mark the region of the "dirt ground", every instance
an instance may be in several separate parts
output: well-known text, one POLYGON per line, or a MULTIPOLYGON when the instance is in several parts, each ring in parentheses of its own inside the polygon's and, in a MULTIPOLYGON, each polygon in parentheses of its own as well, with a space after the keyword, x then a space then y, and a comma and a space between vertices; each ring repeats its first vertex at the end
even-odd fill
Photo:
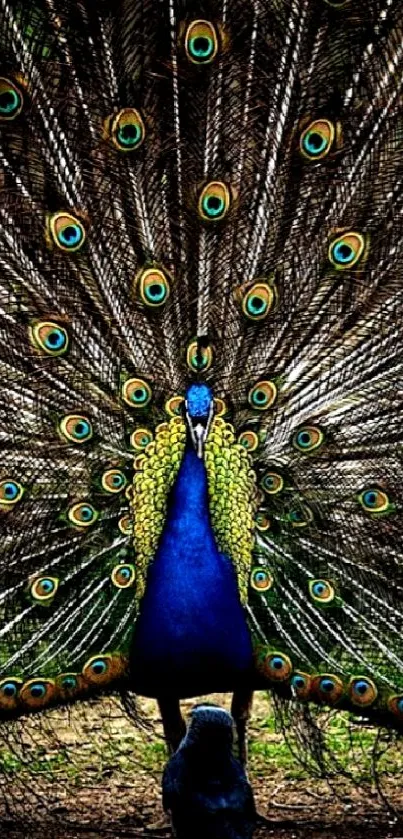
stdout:
MULTIPOLYGON (((124 712, 119 699, 109 698, 86 706, 56 711, 15 724, 13 730, 3 729, 0 733, 0 831, 8 839, 79 839, 141 837, 145 839, 170 839, 172 834, 164 819, 160 796, 161 775, 166 758, 159 715, 154 701, 142 700, 139 707, 139 724, 134 725, 124 712)), ((364 753, 372 735, 364 732, 357 745, 347 734, 342 724, 332 732, 340 768, 340 778, 337 774, 329 781, 312 775, 303 768, 285 745, 282 734, 276 731, 270 702, 265 694, 257 694, 250 726, 249 773, 259 811, 263 817, 256 829, 255 839, 380 839, 403 838, 403 821, 398 820, 397 811, 403 812, 403 759, 400 749, 389 751, 381 773, 382 786, 378 789, 366 774, 364 753), (346 765, 350 775, 355 768, 363 770, 358 782, 342 778, 346 765), (385 808, 384 798, 388 799, 389 809, 385 808)), ((207 697, 228 707, 230 696, 207 697)), ((194 702, 183 702, 184 713, 189 712, 194 702)))

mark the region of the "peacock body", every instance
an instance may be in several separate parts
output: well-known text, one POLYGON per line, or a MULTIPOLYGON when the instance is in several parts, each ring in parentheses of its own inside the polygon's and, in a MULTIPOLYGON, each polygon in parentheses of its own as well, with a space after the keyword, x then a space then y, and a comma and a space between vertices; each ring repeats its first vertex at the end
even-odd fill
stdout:
POLYGON ((402 557, 400 521, 402 457, 400 429, 402 192, 402 8, 398 0, 370 0, 364 11, 350 0, 224 0, 220 2, 122 0, 93 4, 78 0, 1 1, 0 396, 2 454, 0 468, 1 559, 0 710, 5 719, 122 688, 161 699, 267 687, 283 696, 342 708, 398 729, 403 722, 402 557))

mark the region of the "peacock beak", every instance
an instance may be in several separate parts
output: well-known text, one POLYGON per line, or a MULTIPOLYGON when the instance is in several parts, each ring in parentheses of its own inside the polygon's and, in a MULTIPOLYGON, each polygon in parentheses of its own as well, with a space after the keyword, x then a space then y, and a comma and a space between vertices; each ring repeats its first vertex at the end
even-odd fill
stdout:
POLYGON ((192 442, 197 455, 201 459, 203 456, 204 446, 207 439, 214 411, 214 405, 212 400, 210 404, 208 415, 206 416, 198 416, 192 417, 189 413, 187 399, 185 402, 186 418, 192 442))

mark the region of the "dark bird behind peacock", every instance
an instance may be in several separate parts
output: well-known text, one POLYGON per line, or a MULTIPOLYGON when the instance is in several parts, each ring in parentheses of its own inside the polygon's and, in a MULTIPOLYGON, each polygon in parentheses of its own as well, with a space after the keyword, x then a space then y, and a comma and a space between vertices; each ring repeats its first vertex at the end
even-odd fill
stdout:
POLYGON ((403 11, 400 0, 252 0, 33 0, 1 0, 0 27, 0 441, 0 716, 7 724, 30 713, 119 692, 158 698, 172 749, 183 735, 179 699, 232 691, 241 742, 250 692, 265 688, 280 698, 344 711, 390 730, 403 727, 402 554, 401 544, 402 444, 400 412, 402 407, 403 11))

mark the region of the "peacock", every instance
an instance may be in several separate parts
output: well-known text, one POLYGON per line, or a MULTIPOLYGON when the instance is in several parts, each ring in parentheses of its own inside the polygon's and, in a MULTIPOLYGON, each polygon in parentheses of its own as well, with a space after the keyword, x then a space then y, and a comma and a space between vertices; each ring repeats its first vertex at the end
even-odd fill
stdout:
POLYGON ((403 9, 398 0, 230 0, 1 0, 0 33, 0 441, 0 717, 5 724, 25 715, 121 692, 158 699, 171 752, 185 733, 180 699, 231 691, 241 759, 246 760, 246 726, 254 690, 268 690, 282 700, 349 712, 358 719, 399 731, 403 725, 403 556, 401 547, 402 463, 402 347, 403 9))

